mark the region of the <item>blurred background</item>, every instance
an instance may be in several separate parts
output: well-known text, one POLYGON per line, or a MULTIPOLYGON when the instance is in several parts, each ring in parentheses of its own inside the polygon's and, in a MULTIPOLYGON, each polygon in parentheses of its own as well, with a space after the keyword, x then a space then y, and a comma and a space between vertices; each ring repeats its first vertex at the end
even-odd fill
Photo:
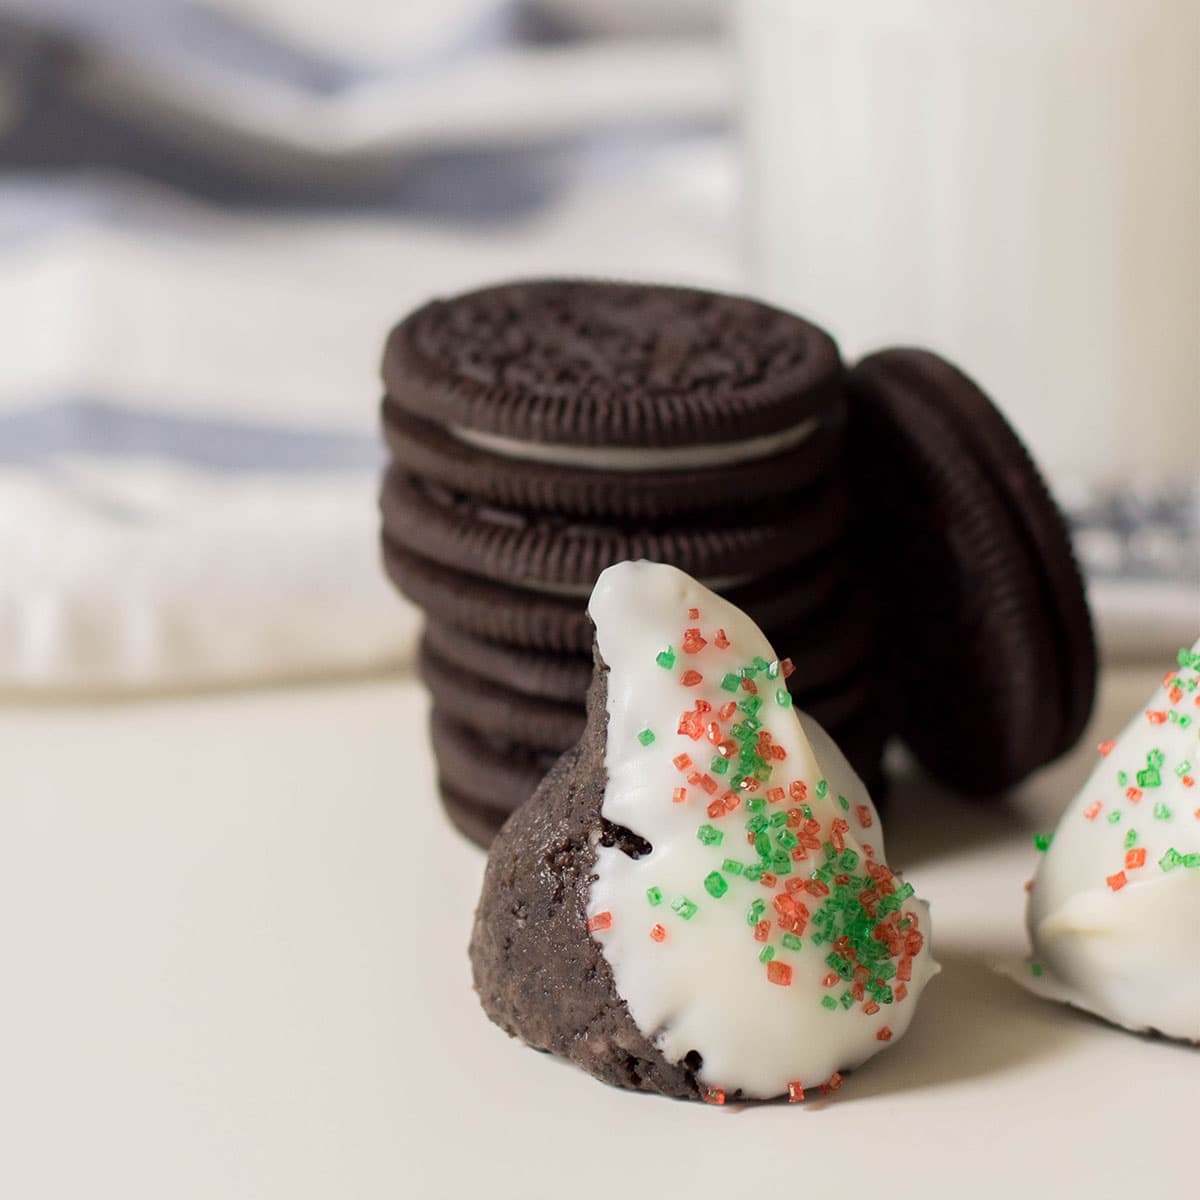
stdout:
POLYGON ((376 554, 377 364, 387 328, 423 299, 518 274, 601 274, 754 291, 828 324, 850 356, 892 341, 921 341, 954 357, 989 389, 1044 464, 1073 521, 1110 659, 1171 652, 1193 639, 1200 614, 1200 7, 1195 0, 1019 0, 983 7, 944 0, 457 0, 389 5, 353 0, 0 0, 0 692, 22 696, 117 695, 376 672, 408 663, 416 619, 383 582, 376 554))

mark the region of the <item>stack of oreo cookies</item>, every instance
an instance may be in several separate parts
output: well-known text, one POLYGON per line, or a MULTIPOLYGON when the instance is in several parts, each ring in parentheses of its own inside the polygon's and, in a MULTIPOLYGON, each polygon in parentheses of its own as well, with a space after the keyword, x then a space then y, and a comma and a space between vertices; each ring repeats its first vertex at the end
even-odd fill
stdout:
POLYGON ((876 696, 877 592, 854 576, 845 373, 835 344, 823 331, 792 315, 746 299, 676 288, 540 280, 492 288, 429 304, 409 316, 389 335, 384 360, 383 428, 392 459, 381 493, 383 557, 389 577, 427 614, 419 664, 433 701, 432 732, 442 798, 453 821, 483 844, 583 730, 592 636, 585 605, 597 573, 615 561, 644 558, 678 565, 747 611, 796 667, 788 682, 796 702, 826 724, 869 783, 877 780, 888 722, 876 696))

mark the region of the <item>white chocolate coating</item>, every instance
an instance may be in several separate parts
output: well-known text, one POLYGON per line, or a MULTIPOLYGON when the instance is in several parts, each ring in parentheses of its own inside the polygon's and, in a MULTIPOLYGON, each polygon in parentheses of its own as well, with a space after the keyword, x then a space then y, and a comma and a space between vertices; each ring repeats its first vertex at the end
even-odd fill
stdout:
POLYGON ((501 457, 548 464, 627 473, 685 471, 761 460, 799 445, 809 438, 819 426, 820 420, 813 416, 790 428, 770 434, 730 442, 659 447, 645 446, 589 446, 538 442, 480 432, 457 426, 448 427, 448 432, 462 442, 501 457))
MULTIPOLYGON (((1200 688, 1195 668, 1177 666, 1114 742, 1108 744, 1087 783, 1065 812, 1037 871, 1028 907, 1028 924, 1039 975, 1023 980, 1035 992, 1068 1002, 1135 1031, 1153 1029, 1172 1037, 1200 1042, 1200 688)), ((1200 655, 1200 640, 1189 653, 1200 655)))
MULTIPOLYGON (((745 701, 749 693, 722 690, 721 680, 757 656, 771 664, 777 658, 760 629, 744 614, 677 569, 645 561, 607 568, 596 583, 589 609, 608 674, 607 782, 601 815, 650 841, 653 851, 634 860, 617 847, 597 846, 596 877, 589 895, 588 918, 612 923, 593 931, 613 971, 616 988, 642 1032, 674 1063, 694 1050, 704 1059, 698 1078, 705 1085, 761 1099, 784 1095, 793 1081, 810 1088, 860 1064, 906 1030, 923 985, 939 970, 930 953, 927 905, 908 898, 894 920, 913 921, 923 941, 908 958, 910 981, 889 980, 900 996, 865 1011, 861 996, 847 1008, 822 1006, 823 997, 839 998, 851 985, 826 986, 832 945, 813 941, 824 899, 798 891, 794 897, 812 912, 798 949, 784 949, 774 901, 789 880, 806 880, 825 859, 819 848, 771 887, 722 869, 726 857, 757 864, 759 855, 747 842, 750 792, 736 809, 713 819, 705 809, 715 799, 674 764, 685 753, 705 775, 717 750, 706 737, 696 740, 677 730, 681 714, 703 700, 712 705, 707 722, 731 701, 745 701), (764 902, 776 961, 791 969, 790 984, 771 983, 748 911, 755 899, 764 902), (708 643, 694 654, 682 650, 681 633, 697 626, 708 643), (704 880, 719 871, 729 890, 718 898, 708 894, 704 880), (722 845, 705 845, 696 834, 704 824, 722 832, 722 845), (671 908, 682 897, 698 906, 689 920, 671 908), (670 645, 677 658, 669 670, 655 660, 670 645), (689 669, 703 674, 703 681, 688 688, 681 681, 689 669), (646 896, 649 888, 661 888, 662 902, 654 906, 646 896), (637 736, 647 728, 656 736, 647 746, 637 736), (722 628, 730 645, 721 650, 715 634, 722 628), (688 790, 684 803, 672 799, 679 786, 688 790), (666 934, 660 942, 650 935, 657 923, 666 934)), ((859 857, 858 876, 870 862, 883 866, 883 833, 866 790, 831 739, 815 722, 776 702, 784 681, 761 678, 759 721, 786 755, 756 792, 805 780, 812 820, 820 821, 820 838, 829 839, 833 821, 848 821, 843 846, 859 857)), ((766 803, 766 816, 799 807, 798 798, 766 803)), ((725 792, 736 768, 731 767, 718 793, 725 792)))

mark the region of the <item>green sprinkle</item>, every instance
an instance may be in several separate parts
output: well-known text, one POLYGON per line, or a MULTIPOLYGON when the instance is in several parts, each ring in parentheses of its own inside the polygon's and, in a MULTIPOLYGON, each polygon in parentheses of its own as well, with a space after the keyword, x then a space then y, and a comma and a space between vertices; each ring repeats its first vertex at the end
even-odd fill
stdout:
POLYGON ((840 857, 839 864, 842 870, 848 872, 853 871, 860 861, 858 853, 847 847, 840 857))
POLYGON ((790 708, 792 704, 792 699, 790 694, 786 688, 780 688, 776 690, 775 697, 777 704, 781 707, 786 708, 790 708))
POLYGON ((760 656, 755 656, 751 661, 751 665, 756 671, 760 672, 768 670, 770 665, 765 659, 760 656))
POLYGON ((697 839, 703 844, 707 846, 718 846, 722 844, 724 837, 724 833, 710 824, 705 823, 698 827, 697 832, 697 839))
POLYGON ((1182 728, 1188 728, 1192 723, 1192 718, 1186 714, 1178 714, 1178 719, 1177 724, 1182 728))
POLYGON ((778 678, 781 669, 779 660, 775 660, 769 664, 766 671, 767 677, 773 680, 778 678))
POLYGON ((1127 850, 1135 846, 1138 839, 1138 835, 1136 830, 1130 828, 1125 837, 1124 846, 1127 850))
POLYGON ((676 656, 672 648, 669 645, 666 650, 659 652, 656 657, 656 661, 659 666, 670 671, 674 666, 676 661, 676 656))
POLYGON ((815 790, 815 794, 818 799, 824 799, 828 793, 828 782, 824 779, 822 779, 817 782, 815 790))
POLYGON ((768 834, 763 831, 755 835, 754 842, 754 848, 761 858, 768 859, 771 853, 771 849, 770 840, 768 834))
POLYGON ((1162 767, 1165 762, 1165 756, 1161 750, 1157 748, 1152 748, 1147 755, 1147 766, 1156 770, 1162 767))
POLYGON ((1182 778, 1188 774, 1192 768, 1192 764, 1187 760, 1183 760, 1175 769, 1176 776, 1182 778))
POLYGON ((683 920, 691 920, 698 910, 698 906, 687 898, 680 897, 670 903, 672 908, 683 920))
POLYGON ((1183 856, 1183 866, 1186 868, 1195 868, 1200 867, 1200 852, 1191 852, 1183 856))
POLYGON ((772 828, 778 829, 785 826, 788 818, 786 812, 776 812, 770 818, 769 823, 772 828))
POLYGON ((1040 852, 1045 852, 1049 849, 1053 839, 1053 834, 1035 833, 1033 836, 1033 842, 1036 849, 1040 852))
POLYGON ((844 795, 838 794, 837 799, 839 805, 844 811, 848 811, 849 807, 849 801, 844 795))
POLYGON ((1160 801, 1155 804, 1153 812, 1154 817, 1159 820, 1170 820, 1172 817, 1172 811, 1168 808, 1166 804, 1160 801))
POLYGON ((709 768, 712 773, 718 775, 725 775, 729 769, 729 761, 721 755, 715 755, 709 764, 709 768))
POLYGON ((750 734, 757 732, 763 725, 752 715, 746 717, 742 724, 743 730, 750 734))
POLYGON ((749 819, 745 824, 746 829, 750 832, 755 834, 765 831, 769 826, 769 822, 767 817, 762 814, 757 814, 749 819))
POLYGON ((1161 777, 1159 771, 1154 768, 1149 767, 1136 773, 1136 778, 1138 785, 1144 788, 1155 788, 1161 786, 1161 777))
POLYGON ((743 864, 737 860, 726 858, 722 864, 722 870, 729 874, 737 876, 741 875, 743 871, 743 864))
POLYGON ((738 706, 743 712, 752 717, 755 716, 761 707, 762 701, 760 697, 756 695, 752 695, 740 702, 738 706))
POLYGON ((785 932, 781 939, 783 948, 794 951, 799 951, 802 947, 803 942, 801 938, 792 932, 785 932))
POLYGON ((823 996, 820 1003, 823 1008, 830 1010, 836 1010, 837 1006, 837 1001, 829 994, 823 996))
POLYGON ((718 871, 714 871, 705 877, 704 884, 706 890, 713 898, 720 898, 725 895, 728 890, 728 883, 718 871))
POLYGON ((915 893, 915 889, 912 884, 906 882, 894 893, 895 897, 902 903, 911 898, 915 893))
POLYGON ((851 991, 844 991, 839 998, 839 1002, 844 1010, 848 1010, 853 1007, 854 1000, 851 991))
POLYGON ((766 909, 765 901, 756 898, 750 905, 747 911, 747 924, 754 927, 761 920, 766 909))
MULTIPOLYGON (((747 811, 757 814, 761 814, 766 809, 766 802, 764 798, 760 797, 751 797, 746 802, 747 811)), ((762 828, 766 827, 765 822, 762 828)))
POLYGON ((760 963, 768 963, 774 959, 775 955, 775 948, 770 945, 765 945, 760 952, 758 956, 760 963))
POLYGON ((1126 772, 1122 770, 1119 770, 1116 777, 1118 786, 1124 788, 1128 782, 1128 776, 1126 772))
POLYGON ((1121 819, 1121 812, 1118 810, 1113 810, 1108 814, 1107 821, 1111 824, 1117 824, 1121 819))
POLYGON ((1178 851, 1170 847, 1158 862, 1160 869, 1165 872, 1168 872, 1183 864, 1183 856, 1178 851))
POLYGON ((784 828, 779 831, 776 835, 776 841, 778 845, 784 849, 789 851, 794 848, 798 843, 798 838, 790 829, 784 828))
POLYGON ((814 815, 810 806, 804 803, 801 808, 802 815, 805 820, 811 820, 814 815))
POLYGON ((1043 974, 1043 965, 1035 961, 1030 964, 1031 973, 1033 977, 1041 977, 1043 974))
POLYGON ((638 733, 637 738, 643 747, 648 746, 655 741, 655 734, 648 727, 638 733))
POLYGON ((771 861, 772 871, 777 875, 788 875, 792 873, 792 865, 790 856, 786 850, 779 849, 773 852, 771 856, 771 861))
POLYGON ((646 896, 648 903, 652 906, 656 906, 660 905, 663 899, 663 893, 659 887, 654 886, 647 889, 646 896))
POLYGON ((736 674, 730 673, 725 675, 721 682, 720 686, 722 690, 732 693, 737 691, 739 687, 739 680, 736 674))
POLYGON ((763 869, 760 863, 747 864, 744 868, 743 877, 752 882, 757 881, 760 877, 763 869))

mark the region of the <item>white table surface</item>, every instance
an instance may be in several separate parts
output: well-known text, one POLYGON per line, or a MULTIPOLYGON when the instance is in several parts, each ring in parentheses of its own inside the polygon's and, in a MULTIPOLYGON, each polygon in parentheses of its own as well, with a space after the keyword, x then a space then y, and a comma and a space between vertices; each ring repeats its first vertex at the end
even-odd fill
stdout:
POLYGON ((915 780, 901 785, 888 814, 889 856, 933 903, 934 948, 945 970, 928 988, 909 1036, 849 1078, 836 1097, 803 1105, 720 1110, 618 1092, 511 1041, 485 1020, 471 991, 465 948, 483 857, 444 825, 434 795, 421 689, 409 680, 88 707, 0 707, 0 1195, 15 1200, 191 1200, 422 1197, 759 1197, 786 1183, 788 1195, 1082 1196, 1194 1195, 1200 1090, 1200 1051, 1129 1035, 1027 996, 988 968, 993 959, 1023 952, 1023 883, 1035 864, 1030 831, 1047 828, 1089 766, 1092 745, 1144 699, 1161 672, 1156 666, 1108 674, 1097 726, 1076 756, 1038 778, 1005 809, 955 804, 915 780))

